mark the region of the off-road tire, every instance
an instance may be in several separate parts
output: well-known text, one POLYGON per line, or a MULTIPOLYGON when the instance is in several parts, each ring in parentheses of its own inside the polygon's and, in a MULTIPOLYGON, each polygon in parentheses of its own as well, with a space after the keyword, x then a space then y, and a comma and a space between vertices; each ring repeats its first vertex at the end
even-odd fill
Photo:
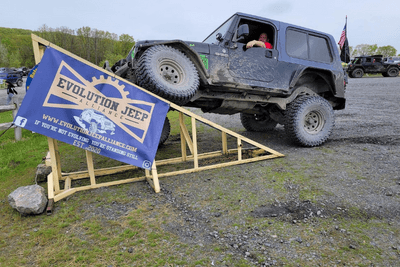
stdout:
POLYGON ((351 73, 352 77, 357 78, 361 78, 364 74, 364 73, 363 69, 359 68, 354 69, 351 73))
POLYGON ((138 67, 136 71, 136 76, 138 85, 178 105, 183 105, 189 102, 198 89, 200 83, 198 73, 194 65, 188 57, 180 51, 171 47, 163 45, 156 45, 146 50, 138 61, 138 67))
POLYGON ((294 143, 307 147, 312 147, 321 145, 328 139, 334 126, 335 122, 333 109, 330 103, 325 99, 319 96, 301 96, 288 105, 285 114, 285 130, 288 136, 294 143))
POLYGON ((391 67, 387 70, 385 78, 386 77, 395 77, 399 75, 399 69, 398 69, 395 67, 391 67))
POLYGON ((274 129, 278 123, 268 116, 267 114, 263 115, 252 114, 240 113, 240 119, 243 126, 247 131, 261 132, 270 131, 274 129))
POLYGON ((162 131, 159 143, 159 146, 164 144, 168 138, 170 134, 170 123, 168 117, 166 117, 165 120, 162 131))
POLYGON ((23 82, 21 79, 17 81, 17 86, 20 87, 22 86, 23 82))

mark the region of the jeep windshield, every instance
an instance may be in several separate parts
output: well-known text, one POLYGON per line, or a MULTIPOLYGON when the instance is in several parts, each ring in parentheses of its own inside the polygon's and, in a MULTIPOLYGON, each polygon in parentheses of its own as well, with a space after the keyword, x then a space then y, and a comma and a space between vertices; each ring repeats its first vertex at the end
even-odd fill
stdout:
POLYGON ((233 16, 229 19, 218 28, 206 38, 203 42, 203 43, 214 44, 219 44, 219 43, 225 36, 231 24, 235 17, 236 16, 233 16))

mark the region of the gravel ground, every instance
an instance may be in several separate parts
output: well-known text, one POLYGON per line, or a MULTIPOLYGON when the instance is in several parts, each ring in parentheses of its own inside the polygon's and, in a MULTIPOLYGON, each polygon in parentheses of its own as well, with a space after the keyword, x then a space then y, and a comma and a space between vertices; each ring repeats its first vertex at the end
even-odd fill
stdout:
MULTIPOLYGON (((145 182, 129 185, 126 194, 129 205, 115 201, 110 208, 82 204, 82 217, 102 216, 106 220, 116 220, 143 205, 149 206, 148 219, 168 213, 162 230, 177 235, 182 243, 199 246, 198 255, 210 253, 210 261, 207 266, 232 266, 232 261, 225 261, 228 254, 237 261, 244 260, 251 266, 399 266, 400 236, 399 230, 400 206, 400 176, 399 172, 400 154, 400 109, 398 105, 400 101, 400 77, 394 78, 372 78, 350 79, 346 94, 347 102, 345 110, 335 112, 336 124, 332 136, 323 146, 315 148, 303 148, 292 145, 285 135, 281 124, 271 133, 252 133, 244 131, 238 115, 226 116, 211 114, 201 114, 206 118, 284 154, 283 158, 161 179, 161 193, 155 194, 145 182), (210 251, 209 247, 219 246, 222 252, 210 251), (348 250, 352 256, 345 257, 348 250)), ((220 149, 212 133, 199 134, 199 147, 220 149)), ((180 145, 179 138, 173 135, 159 151, 180 145)), ((90 191, 95 195, 101 196, 106 191, 110 193, 117 188, 111 187, 90 191)))

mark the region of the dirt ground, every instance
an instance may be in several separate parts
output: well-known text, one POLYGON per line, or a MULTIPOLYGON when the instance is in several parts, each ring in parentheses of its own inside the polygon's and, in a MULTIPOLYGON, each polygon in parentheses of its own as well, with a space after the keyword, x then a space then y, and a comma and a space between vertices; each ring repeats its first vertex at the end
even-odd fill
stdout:
MULTIPOLYGON (((198 254, 211 254, 208 266, 233 266, 226 259, 228 254, 237 260, 245 260, 251 266, 394 266, 398 266, 400 245, 399 221, 400 215, 400 176, 399 172, 400 158, 400 77, 392 78, 372 78, 350 79, 346 94, 347 102, 345 110, 335 112, 336 124, 330 139, 323 146, 315 148, 304 148, 293 145, 286 137, 282 125, 268 133, 256 133, 246 132, 240 123, 239 115, 232 116, 197 113, 210 120, 282 153, 286 157, 214 170, 176 176, 161 179, 161 193, 155 194, 145 182, 132 184, 126 193, 131 205, 114 203, 110 209, 82 207, 82 217, 101 216, 108 220, 115 220, 144 203, 151 207, 148 219, 168 213, 162 226, 164 230, 178 236, 183 243, 199 246, 198 254), (208 247, 218 245, 222 252, 210 252, 208 247), (344 257, 348 250, 355 251, 354 256, 344 257), (387 224, 389 228, 382 228, 382 223, 387 224), (371 255, 377 251, 380 256, 371 255)), ((206 132, 199 134, 199 148, 221 149, 213 134, 206 132)), ((160 149, 160 153, 180 144, 178 136, 172 136, 160 149)), ((117 189, 110 187, 92 191, 96 196, 117 189)))

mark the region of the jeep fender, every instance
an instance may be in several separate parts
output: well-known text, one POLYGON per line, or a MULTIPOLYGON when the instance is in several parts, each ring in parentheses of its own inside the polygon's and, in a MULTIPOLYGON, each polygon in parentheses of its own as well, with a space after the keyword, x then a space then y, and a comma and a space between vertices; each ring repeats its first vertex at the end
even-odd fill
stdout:
POLYGON ((207 83, 207 78, 209 78, 209 75, 198 53, 191 48, 188 44, 180 40, 172 40, 170 41, 153 42, 151 43, 145 44, 141 44, 139 45, 139 49, 143 51, 140 52, 142 53, 150 47, 152 46, 159 45, 166 45, 174 48, 182 52, 192 61, 196 68, 198 72, 200 79, 202 83, 207 83))
MULTIPOLYGON (((319 69, 309 68, 301 66, 294 73, 291 80, 290 84, 290 88, 293 90, 303 84, 312 83, 317 79, 320 78, 324 81, 327 86, 326 88, 316 88, 318 87, 311 88, 318 94, 329 91, 333 94, 331 95, 336 95, 336 88, 335 84, 336 84, 334 77, 335 76, 332 72, 324 70, 319 69)), ((339 78, 341 77, 336 77, 339 78)))

